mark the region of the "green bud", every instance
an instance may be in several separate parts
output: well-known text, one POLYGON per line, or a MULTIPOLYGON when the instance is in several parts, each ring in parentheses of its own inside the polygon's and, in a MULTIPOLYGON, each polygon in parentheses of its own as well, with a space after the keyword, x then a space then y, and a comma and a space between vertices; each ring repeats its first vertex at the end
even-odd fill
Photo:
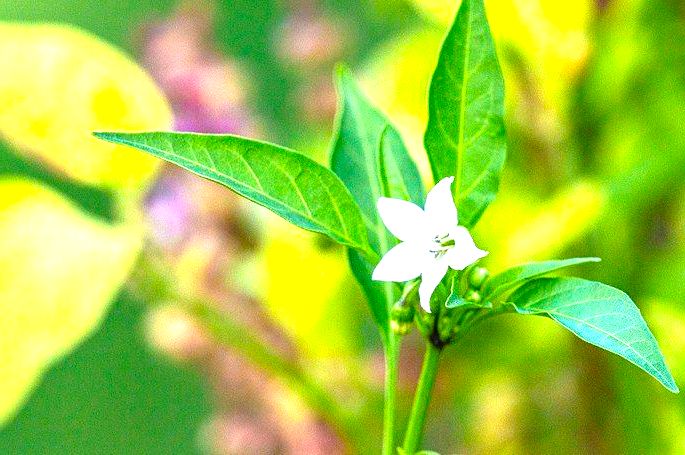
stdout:
POLYGON ((472 302, 477 303, 481 301, 481 296, 479 292, 475 290, 471 289, 470 289, 465 293, 464 297, 466 300, 472 302))
POLYGON ((482 267, 477 267, 472 269, 468 277, 469 286, 475 289, 480 289, 483 284, 489 276, 488 270, 482 267))
POLYGON ((431 327, 433 326, 435 317, 433 313, 430 313, 422 312, 421 315, 422 324, 427 327, 431 327))
POLYGON ((395 334, 400 335, 406 335, 411 332, 412 324, 404 322, 399 322, 395 319, 391 319, 390 323, 391 329, 395 334))
POLYGON ((437 329, 441 340, 446 340, 450 338, 452 332, 452 328, 453 322, 451 318, 443 316, 438 321, 438 325, 437 329))
POLYGON ((415 313, 414 306, 409 304, 403 299, 401 299, 393 305, 390 316, 391 316, 390 324, 393 332, 399 335, 405 335, 410 333, 415 313))
POLYGON ((415 311, 413 305, 408 305, 405 301, 401 300, 394 304, 391 310, 391 319, 400 323, 410 323, 414 320, 415 311))

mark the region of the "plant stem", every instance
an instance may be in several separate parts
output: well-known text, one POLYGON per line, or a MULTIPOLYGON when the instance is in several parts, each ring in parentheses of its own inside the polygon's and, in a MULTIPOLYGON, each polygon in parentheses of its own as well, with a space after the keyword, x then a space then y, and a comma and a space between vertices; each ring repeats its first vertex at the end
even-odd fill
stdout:
POLYGON ((396 405, 397 387, 399 368, 399 356, 401 344, 401 336, 390 333, 388 337, 385 349, 385 382, 384 405, 383 436, 382 455, 393 455, 395 452, 395 433, 396 405))
POLYGON ((237 351, 263 370, 287 383, 303 400, 342 436, 351 440, 342 439, 348 446, 348 451, 355 451, 366 446, 367 440, 353 416, 345 411, 338 401, 333 397, 297 364, 287 361, 275 354, 251 334, 249 330, 233 321, 210 304, 200 300, 196 300, 189 303, 186 308, 209 332, 217 342, 229 348, 237 351), (356 447, 349 447, 350 442, 356 447))
POLYGON ((428 342, 424 357, 422 369, 416 391, 403 446, 406 455, 413 455, 418 449, 421 443, 426 416, 436 378, 440 353, 441 349, 428 342))

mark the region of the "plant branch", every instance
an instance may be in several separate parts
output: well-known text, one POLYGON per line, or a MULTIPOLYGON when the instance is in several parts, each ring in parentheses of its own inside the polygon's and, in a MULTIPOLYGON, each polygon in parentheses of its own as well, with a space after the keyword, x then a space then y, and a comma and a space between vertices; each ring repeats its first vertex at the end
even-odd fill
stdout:
POLYGON ((396 410, 397 387, 399 368, 399 356, 402 337, 399 335, 391 333, 387 338, 387 342, 385 348, 385 379, 383 433, 383 438, 382 455, 393 455, 395 452, 395 432, 396 410))
POLYGON ((406 455, 412 455, 419 449, 422 439, 426 416, 436 378, 441 350, 429 341, 427 345, 424 357, 422 369, 416 391, 403 446, 406 455))

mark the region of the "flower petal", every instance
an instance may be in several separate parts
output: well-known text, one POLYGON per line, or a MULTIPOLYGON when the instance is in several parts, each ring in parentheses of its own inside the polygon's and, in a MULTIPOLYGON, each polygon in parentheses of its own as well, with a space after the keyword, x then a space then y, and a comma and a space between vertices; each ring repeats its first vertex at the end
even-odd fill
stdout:
POLYGON ((411 240, 420 238, 425 232, 425 213, 421 208, 411 202, 398 199, 381 197, 377 203, 377 207, 380 217, 387 228, 394 236, 403 241, 411 240))
POLYGON ((469 265, 486 256, 489 252, 479 249, 476 245, 470 233, 465 227, 458 226, 450 232, 450 237, 455 240, 455 246, 446 252, 445 259, 450 267, 456 270, 462 270, 469 265))
POLYGON ((387 281, 402 282, 411 280, 418 277, 421 273, 426 259, 427 253, 420 246, 415 243, 409 242, 404 242, 397 245, 388 251, 374 269, 372 279, 378 281, 387 281))
POLYGON ((457 210, 452 193, 451 187, 454 177, 446 177, 436 184, 427 195, 425 206, 426 217, 430 222, 431 228, 436 230, 435 234, 442 234, 458 225, 458 221, 457 210))
POLYGON ((425 312, 431 313, 430 302, 433 293, 447 272, 448 266, 447 262, 443 260, 431 260, 426 263, 422 274, 422 278, 419 290, 420 303, 425 312))

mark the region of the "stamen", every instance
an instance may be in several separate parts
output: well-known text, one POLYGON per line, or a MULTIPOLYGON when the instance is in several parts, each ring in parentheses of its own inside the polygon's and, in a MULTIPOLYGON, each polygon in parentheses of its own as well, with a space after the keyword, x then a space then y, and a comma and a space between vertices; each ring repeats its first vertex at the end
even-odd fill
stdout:
POLYGON ((436 248, 428 251, 433 254, 436 259, 444 255, 448 250, 456 245, 456 243, 454 239, 449 238, 449 233, 444 235, 437 235, 433 238, 433 242, 436 244, 436 248))

